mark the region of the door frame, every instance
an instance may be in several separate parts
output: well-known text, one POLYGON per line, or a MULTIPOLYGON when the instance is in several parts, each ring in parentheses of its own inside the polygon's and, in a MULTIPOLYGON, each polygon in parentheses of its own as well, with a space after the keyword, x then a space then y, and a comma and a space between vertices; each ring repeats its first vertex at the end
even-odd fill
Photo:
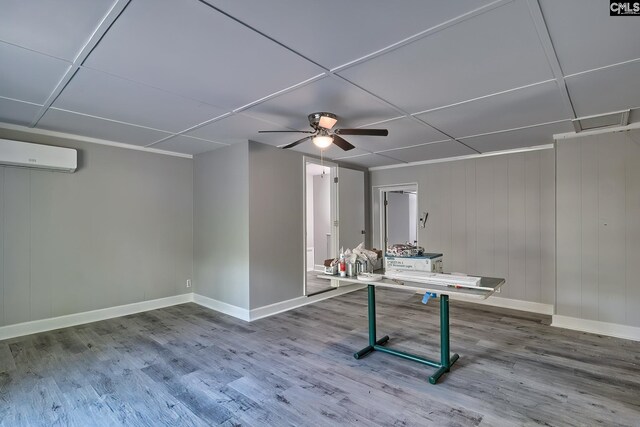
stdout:
MULTIPOLYGON (((378 215, 377 225, 372 217, 372 229, 377 231, 377 235, 372 236, 372 243, 374 247, 380 247, 381 250, 386 251, 387 242, 384 241, 386 237, 386 230, 388 223, 386 213, 386 208, 384 203, 387 192, 396 191, 415 191, 416 195, 416 219, 419 218, 419 186, 417 182, 407 183, 386 185, 372 186, 372 213, 377 211, 378 215)), ((419 237, 418 233, 419 229, 417 220, 416 221, 416 239, 419 245, 419 237)))
MULTIPOLYGON (((334 184, 338 174, 338 164, 328 161, 323 161, 314 157, 303 156, 303 215, 304 219, 303 224, 303 246, 304 250, 303 275, 303 295, 308 297, 307 290, 307 256, 306 252, 307 248, 307 164, 311 163, 330 168, 330 214, 332 241, 330 246, 334 257, 337 255, 337 246, 339 241, 338 237, 338 200, 337 185, 334 184)), ((316 243, 314 238, 314 248, 316 243)), ((332 254, 328 254, 330 257, 332 254)))

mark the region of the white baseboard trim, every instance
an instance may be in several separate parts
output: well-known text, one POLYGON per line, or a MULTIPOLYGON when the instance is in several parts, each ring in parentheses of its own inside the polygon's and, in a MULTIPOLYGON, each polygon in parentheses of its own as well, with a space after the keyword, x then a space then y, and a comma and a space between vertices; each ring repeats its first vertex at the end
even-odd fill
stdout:
POLYGON ((367 285, 352 285, 348 286, 337 287, 333 290, 310 296, 303 296, 253 309, 250 312, 250 320, 252 321, 260 319, 296 308, 323 300, 355 291, 363 288, 367 285))
POLYGON ((193 302, 202 306, 237 318, 246 321, 250 321, 250 310, 233 305, 208 297, 198 294, 193 293, 193 302))
POLYGON ((84 324, 137 313, 189 302, 193 302, 193 293, 188 293, 169 297, 123 305, 119 306, 50 318, 32 321, 0 327, 0 340, 3 340, 16 337, 84 324))
POLYGON ((202 306, 237 318, 249 322, 277 314, 312 303, 358 290, 367 285, 353 285, 349 286, 338 287, 332 290, 308 297, 303 296, 249 310, 223 302, 198 294, 193 294, 193 302, 202 306))
POLYGON ((472 301, 475 303, 486 305, 518 310, 547 315, 553 315, 554 311, 554 305, 513 299, 504 298, 495 296, 492 296, 485 300, 472 301))
POLYGON ((553 315, 551 326, 556 327, 609 336, 637 341, 640 341, 640 327, 636 327, 599 321, 590 320, 558 315, 553 315))

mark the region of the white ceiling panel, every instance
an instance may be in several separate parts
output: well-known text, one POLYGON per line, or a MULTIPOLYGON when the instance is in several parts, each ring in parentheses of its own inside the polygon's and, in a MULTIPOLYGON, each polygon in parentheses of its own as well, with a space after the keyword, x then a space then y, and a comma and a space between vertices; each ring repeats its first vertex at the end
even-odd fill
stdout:
POLYGON ((303 137, 305 134, 294 134, 290 133, 276 134, 259 134, 258 130, 273 130, 280 129, 279 125, 267 122, 241 114, 235 114, 228 117, 221 119, 197 129, 186 133, 187 136, 192 136, 220 143, 229 144, 251 140, 266 143, 272 145, 277 145, 289 143, 303 137))
POLYGON ((385 122, 365 127, 363 128, 376 128, 387 129, 389 133, 388 137, 365 136, 345 136, 343 137, 357 147, 373 152, 421 144, 431 142, 448 140, 449 137, 426 125, 421 124, 410 118, 403 117, 398 119, 385 122))
MULTIPOLYGON (((353 157, 355 163, 368 167, 468 154, 470 149, 449 139, 459 139, 484 152, 549 143, 554 133, 572 132, 571 115, 588 116, 631 108, 630 122, 640 121, 640 21, 635 17, 610 17, 605 0, 467 0, 390 2, 381 0, 279 0, 268 2, 257 0, 58 0, 0 0, 0 122, 28 125, 39 119, 43 108, 48 109, 37 127, 135 145, 149 145, 194 155, 220 145, 252 140, 276 146, 288 145, 306 135, 293 133, 258 133, 262 130, 310 130, 307 114, 326 110, 339 116, 336 128, 388 128, 389 137, 344 136, 358 148, 346 153, 332 146, 326 153, 327 158, 353 157), (89 41, 94 48, 75 74, 70 73, 72 61, 89 41), (567 89, 555 85, 561 76, 567 89)), ((319 150, 308 140, 294 149, 317 157, 319 150)))
POLYGON ((565 79, 577 115, 582 116, 606 113, 631 108, 640 107, 640 61, 635 62, 578 75, 565 79))
POLYGON ((86 61, 85 65, 188 97, 226 108, 237 108, 322 73, 320 68, 205 5, 197 1, 172 1, 136 0, 130 4, 86 61))
POLYGON ((547 83, 526 88, 442 109, 419 115, 417 117, 457 138, 508 129, 533 125, 553 121, 572 118, 569 109, 563 102, 562 93, 554 80, 547 83))
POLYGON ((325 0, 321 2, 312 0, 267 2, 262 0, 236 1, 231 0, 206 0, 215 6, 329 69, 332 69, 389 46, 411 36, 489 3, 489 0, 451 0, 444 2, 434 2, 419 0, 392 2, 381 0, 351 0, 346 2, 339 0, 325 0))
POLYGON ((525 1, 515 1, 443 30, 398 49, 347 69, 338 73, 349 80, 389 101, 408 112, 414 113, 550 79, 552 74, 525 1))
POLYGON ((553 143, 553 134, 572 132, 574 129, 571 122, 563 122, 511 131, 469 138, 461 139, 461 141, 483 153, 496 151, 513 149, 529 147, 553 143))
POLYGON ((3 0, 0 16, 0 40, 70 61, 72 61, 114 4, 116 0, 59 0, 55 1, 43 0, 3 0))
POLYGON ((640 58, 640 24, 638 17, 628 16, 609 16, 609 2, 604 1, 566 0, 540 0, 542 11, 560 64, 565 75, 571 74, 633 59, 640 58))
POLYGON ((476 154, 476 152, 455 141, 451 140, 446 142, 436 143, 403 149, 387 151, 381 154, 407 162, 413 162, 460 156, 476 154))
POLYGON ((301 130, 310 130, 309 123, 307 117, 309 113, 328 111, 336 114, 339 121, 335 127, 355 127, 399 116, 396 111, 369 94, 338 78, 326 77, 319 80, 264 102, 245 110, 246 114, 277 123, 282 123, 284 127, 301 130))
POLYGON ((369 154, 361 156, 342 158, 336 160, 341 163, 347 163, 364 167, 369 168, 373 167, 386 166, 395 164, 404 163, 396 159, 391 158, 383 155, 373 154, 369 154))
MULTIPOLYGON (((356 148, 355 148, 346 152, 333 144, 322 151, 322 157, 326 160, 330 160, 347 156, 357 156, 371 153, 370 152, 356 148)), ((320 158, 321 156, 321 150, 309 140, 295 147, 290 149, 296 151, 314 156, 320 158)))
POLYGON ((164 150, 186 154, 195 155, 213 150, 225 146, 224 144, 220 144, 196 138, 189 137, 181 135, 178 135, 154 145, 151 148, 164 150))
POLYGON ((30 103, 26 103, 4 98, 0 98, 0 121, 7 123, 17 124, 25 126, 29 125, 36 115, 42 106, 30 103))
POLYGON ((64 61, 4 43, 0 42, 0 92, 0 96, 34 103, 43 104, 71 65, 64 61))
POLYGON ((143 128, 81 115, 54 109, 49 109, 38 123, 37 128, 45 129, 112 141, 127 144, 140 146, 147 145, 166 137, 171 134, 149 129, 143 128))
POLYGON ((226 110, 165 92, 134 82, 89 69, 81 69, 53 104, 54 107, 72 111, 172 132, 178 132, 224 114, 226 110))

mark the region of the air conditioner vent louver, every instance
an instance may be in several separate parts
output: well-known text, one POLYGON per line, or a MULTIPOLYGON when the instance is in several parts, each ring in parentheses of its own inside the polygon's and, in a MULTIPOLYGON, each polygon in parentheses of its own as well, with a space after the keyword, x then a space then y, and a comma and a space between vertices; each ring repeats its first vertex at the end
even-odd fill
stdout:
POLYGON ((22 167, 43 169, 66 172, 74 172, 77 168, 77 150, 68 148, 29 143, 4 139, 0 139, 0 165, 4 165, 22 167))

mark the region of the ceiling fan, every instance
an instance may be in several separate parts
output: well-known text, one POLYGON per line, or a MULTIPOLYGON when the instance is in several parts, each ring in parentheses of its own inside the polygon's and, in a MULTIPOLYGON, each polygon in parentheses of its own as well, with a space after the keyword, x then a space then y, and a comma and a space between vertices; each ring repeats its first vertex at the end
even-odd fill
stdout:
POLYGON ((389 135, 387 129, 339 129, 331 130, 337 121, 337 115, 326 112, 316 112, 308 115, 309 124, 315 130, 311 131, 292 131, 288 130, 280 131, 259 131, 259 133, 305 133, 309 135, 282 147, 284 149, 292 148, 309 139, 317 146, 322 149, 334 144, 343 150, 347 151, 356 148, 340 136, 343 135, 385 136, 389 135))

